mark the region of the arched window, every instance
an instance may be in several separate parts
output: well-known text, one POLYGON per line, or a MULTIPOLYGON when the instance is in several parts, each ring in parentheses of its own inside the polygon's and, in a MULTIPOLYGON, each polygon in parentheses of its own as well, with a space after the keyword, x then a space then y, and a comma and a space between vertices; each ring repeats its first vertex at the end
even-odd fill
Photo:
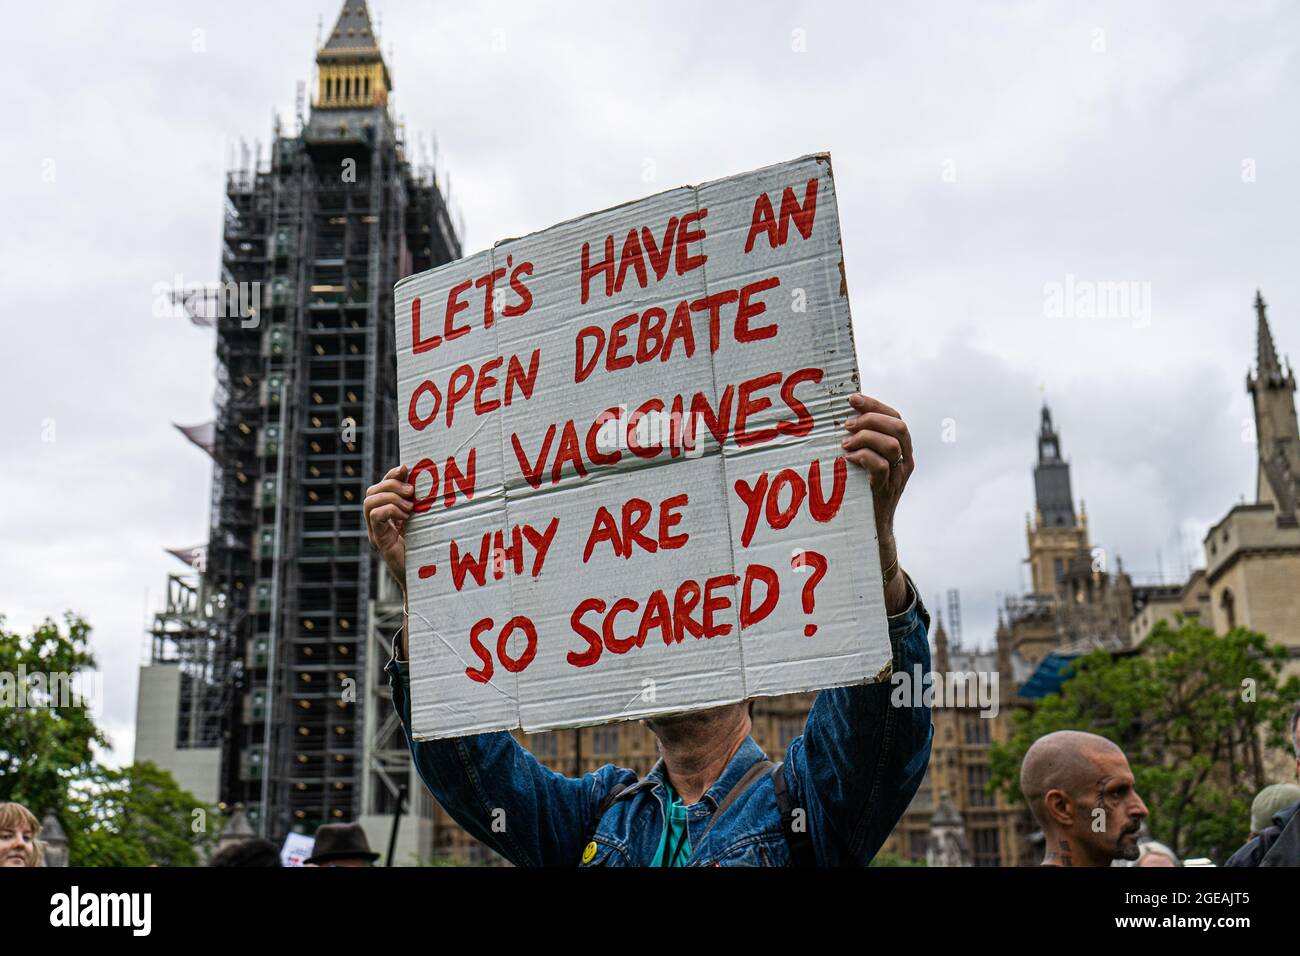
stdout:
POLYGON ((1220 604, 1226 620, 1227 629, 1230 630, 1236 627, 1235 604, 1235 599, 1230 589, 1225 589, 1222 594, 1220 604))

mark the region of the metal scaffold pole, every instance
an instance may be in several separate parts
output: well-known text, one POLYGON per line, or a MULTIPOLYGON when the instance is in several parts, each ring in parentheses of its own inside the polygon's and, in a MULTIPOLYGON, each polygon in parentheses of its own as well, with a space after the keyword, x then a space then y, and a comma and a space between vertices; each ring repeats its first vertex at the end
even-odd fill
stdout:
POLYGON ((286 442, 282 439, 286 434, 289 380, 286 375, 281 380, 279 433, 282 437, 277 446, 276 500, 273 551, 272 585, 267 663, 267 704, 264 708, 262 782, 258 829, 262 836, 269 837, 273 832, 270 825, 270 782, 273 770, 272 753, 272 739, 275 691, 278 674, 278 640, 280 629, 280 593, 282 558, 283 520, 286 442))

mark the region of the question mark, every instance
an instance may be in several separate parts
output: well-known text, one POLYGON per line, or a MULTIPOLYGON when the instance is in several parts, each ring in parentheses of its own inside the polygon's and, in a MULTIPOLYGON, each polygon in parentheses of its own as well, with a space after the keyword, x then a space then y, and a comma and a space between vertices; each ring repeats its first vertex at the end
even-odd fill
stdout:
MULTIPOLYGON (((825 556, 815 551, 806 550, 791 557, 791 568, 797 569, 811 565, 813 569, 802 589, 801 598, 803 610, 807 614, 811 614, 814 609, 814 589, 826 573, 828 564, 825 556)), ((810 637, 814 635, 817 629, 817 624, 806 624, 804 630, 805 637, 810 637)))

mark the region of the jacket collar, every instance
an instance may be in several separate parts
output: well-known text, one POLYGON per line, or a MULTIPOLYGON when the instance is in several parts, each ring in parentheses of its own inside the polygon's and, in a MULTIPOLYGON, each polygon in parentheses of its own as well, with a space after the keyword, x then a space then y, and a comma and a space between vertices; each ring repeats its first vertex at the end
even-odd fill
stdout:
MULTIPOLYGON (((730 760, 718 780, 705 791, 701 801, 711 801, 712 809, 716 809, 731 790, 757 761, 767 758, 765 752, 757 745, 752 736, 747 736, 730 760)), ((648 787, 667 786, 668 782, 663 759, 659 759, 645 777, 629 789, 628 793, 648 787)))
POLYGON ((1285 828, 1291 820, 1300 810, 1300 801, 1288 807, 1286 807, 1274 814, 1272 820, 1273 824, 1281 828, 1285 828))

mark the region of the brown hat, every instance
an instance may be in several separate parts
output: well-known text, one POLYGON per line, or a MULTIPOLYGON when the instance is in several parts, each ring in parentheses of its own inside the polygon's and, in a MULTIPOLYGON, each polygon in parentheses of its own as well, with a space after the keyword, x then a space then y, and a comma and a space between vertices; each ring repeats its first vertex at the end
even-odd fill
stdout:
POLYGON ((363 859, 370 863, 378 859, 379 854, 371 851, 364 830, 359 823, 324 824, 317 829, 312 856, 303 862, 307 864, 320 864, 343 859, 363 859))

